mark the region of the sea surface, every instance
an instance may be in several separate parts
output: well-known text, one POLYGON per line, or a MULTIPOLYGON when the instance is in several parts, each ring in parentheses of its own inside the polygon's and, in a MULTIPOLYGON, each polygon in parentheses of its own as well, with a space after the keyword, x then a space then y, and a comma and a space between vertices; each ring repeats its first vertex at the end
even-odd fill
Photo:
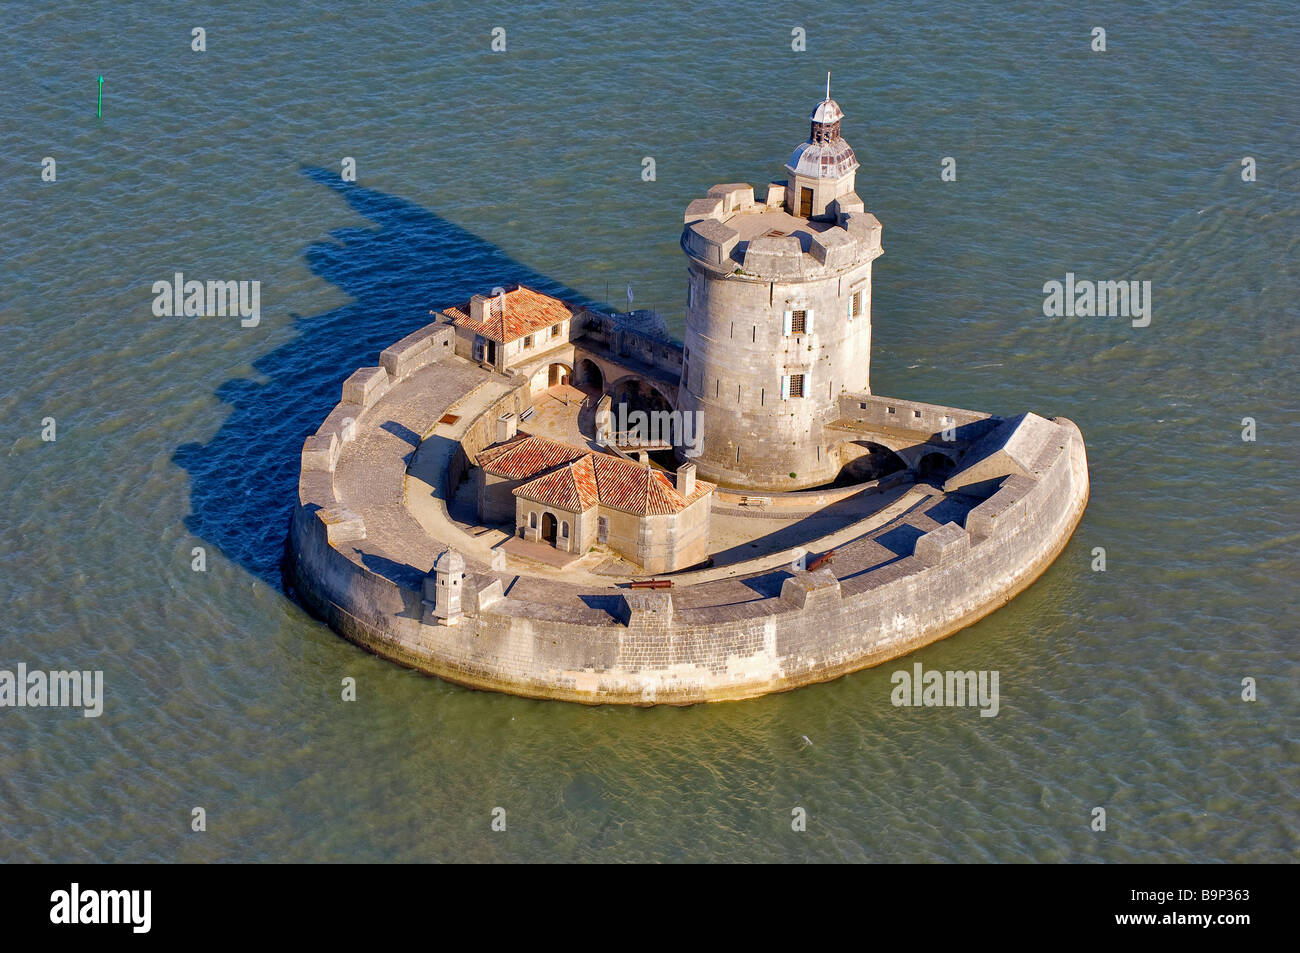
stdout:
POLYGON ((1076 3, 456 3, 167 5, 90 0, 80 4, 8 4, 0 29, 5 95, 0 102, 0 581, 0 668, 102 670, 105 711, 0 708, 0 861, 1286 861, 1300 849, 1298 602, 1300 422, 1300 13, 1293 2, 1076 3), (657 308, 680 336, 686 295, 681 211, 716 182, 769 182, 803 137, 828 72, 860 164, 856 190, 885 226, 874 286, 874 391, 994 412, 1066 415, 1082 427, 1091 465, 1092 501, 1072 542, 1038 583, 988 619, 903 661, 764 700, 676 709, 589 708, 464 690, 372 657, 333 634, 284 594, 278 568, 295 493, 299 446, 335 402, 342 379, 445 306, 512 280, 591 302, 657 308), (261 320, 155 316, 152 286, 180 271, 188 278, 261 282, 261 320), (891 674, 913 666, 999 672, 1000 709, 894 707, 891 674), (1119 317, 1045 317, 1043 285, 1078 279, 1152 282, 1150 326, 1119 317), (357 183, 340 180, 343 157, 356 159, 357 183), (956 159, 956 181, 941 180, 943 157, 956 159))

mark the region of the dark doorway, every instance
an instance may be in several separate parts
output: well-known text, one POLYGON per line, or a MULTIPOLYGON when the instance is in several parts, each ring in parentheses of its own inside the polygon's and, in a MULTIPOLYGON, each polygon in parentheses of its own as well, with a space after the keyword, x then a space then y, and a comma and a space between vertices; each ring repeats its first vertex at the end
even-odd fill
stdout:
POLYGON ((638 410, 649 412, 671 411, 672 407, 660 392, 650 384, 635 378, 626 378, 615 384, 612 402, 617 413, 617 404, 628 404, 628 413, 638 410))
POLYGON ((555 516, 548 512, 543 514, 541 526, 541 535, 543 540, 554 546, 557 540, 557 521, 555 516))
POLYGON ((599 367, 591 360, 585 359, 578 363, 576 378, 579 384, 592 387, 598 390, 603 390, 603 376, 599 367))
POLYGON ((906 462, 896 453, 885 446, 864 440, 856 441, 846 450, 856 452, 853 447, 864 447, 868 452, 856 456, 842 468, 833 485, 842 486, 876 480, 907 468, 906 462))
POLYGON ((919 474, 922 478, 941 479, 951 475, 955 468, 953 461, 945 454, 934 452, 926 454, 920 458, 917 469, 919 474))

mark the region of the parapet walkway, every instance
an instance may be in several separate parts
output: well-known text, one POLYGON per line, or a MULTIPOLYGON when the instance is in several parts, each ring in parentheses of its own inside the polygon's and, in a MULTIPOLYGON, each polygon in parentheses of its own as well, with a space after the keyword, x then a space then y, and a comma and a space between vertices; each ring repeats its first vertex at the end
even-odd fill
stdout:
MULTIPOLYGON (((346 543, 340 549, 367 568, 409 588, 417 588, 439 552, 451 545, 463 553, 470 571, 485 579, 498 578, 510 597, 496 611, 593 624, 613 624, 627 579, 597 573, 606 554, 590 553, 563 567, 504 553, 499 547, 512 536, 495 528, 474 535, 450 516, 445 495, 446 474, 469 428, 516 386, 516 382, 451 356, 418 371, 394 387, 366 411, 356 439, 343 447, 334 476, 334 490, 341 505, 363 517, 367 538, 346 543), (494 572, 491 565, 505 556, 507 568, 494 572)), ((874 511, 863 501, 846 500, 832 505, 824 518, 811 511, 790 514, 793 518, 827 523, 830 532, 802 543, 811 558, 833 549, 836 553, 829 567, 837 579, 860 588, 869 574, 887 582, 889 565, 912 553, 916 539, 950 521, 962 525, 970 508, 979 502, 922 483, 885 492, 897 497, 874 511), (855 510, 869 514, 854 520, 855 510)), ((719 621, 744 616, 747 607, 767 613, 759 604, 779 594, 783 580, 790 576, 794 545, 775 544, 770 537, 789 532, 788 526, 773 525, 762 556, 731 561, 702 571, 674 574, 674 603, 679 610, 718 615, 719 621)), ((753 538, 752 527, 769 522, 726 515, 717 520, 718 539, 725 546, 730 535, 739 556, 753 538)))

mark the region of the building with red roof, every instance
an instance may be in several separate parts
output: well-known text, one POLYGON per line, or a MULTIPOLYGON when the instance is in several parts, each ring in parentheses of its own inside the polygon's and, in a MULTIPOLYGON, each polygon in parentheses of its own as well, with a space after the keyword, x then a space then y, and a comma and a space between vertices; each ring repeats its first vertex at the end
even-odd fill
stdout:
POLYGON ((711 494, 716 485, 695 478, 694 464, 682 464, 674 476, 642 463, 521 432, 478 451, 476 475, 480 518, 493 523, 514 519, 517 535, 573 553, 585 553, 595 545, 605 545, 650 573, 678 570, 706 561, 711 494))
POLYGON ((480 519, 490 522, 513 522, 516 511, 514 489, 544 473, 578 459, 592 451, 524 432, 517 433, 477 452, 476 489, 480 519))
POLYGON ((456 354, 490 366, 505 374, 521 364, 528 363, 548 351, 568 344, 579 329, 573 327, 576 311, 565 302, 521 285, 494 295, 475 295, 468 302, 442 311, 456 329, 456 354))

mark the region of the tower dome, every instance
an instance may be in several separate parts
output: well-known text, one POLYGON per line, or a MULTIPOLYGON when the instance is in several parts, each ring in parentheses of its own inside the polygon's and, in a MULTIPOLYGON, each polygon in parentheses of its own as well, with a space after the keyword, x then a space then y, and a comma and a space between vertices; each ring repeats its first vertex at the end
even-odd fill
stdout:
POLYGON ((839 179, 854 172, 859 166, 852 148, 841 136, 841 121, 844 115, 837 102, 829 98, 820 102, 811 114, 811 126, 808 139, 796 147, 786 167, 792 175, 823 179, 839 179))
POLYGON ((816 105, 810 116, 810 131, 806 141, 797 146, 785 167, 788 174, 786 207, 790 213, 806 219, 834 218, 837 214, 832 203, 853 193, 855 174, 859 164, 853 150, 841 135, 841 124, 844 114, 838 103, 830 97, 828 73, 826 97, 816 105))
POLYGON ((464 571, 466 565, 463 557, 456 549, 449 548, 441 553, 436 559, 433 567, 435 572, 451 573, 464 571))
POLYGON ((828 125, 839 122, 843 117, 843 112, 835 100, 827 98, 819 103, 812 114, 811 119, 814 124, 828 125))

